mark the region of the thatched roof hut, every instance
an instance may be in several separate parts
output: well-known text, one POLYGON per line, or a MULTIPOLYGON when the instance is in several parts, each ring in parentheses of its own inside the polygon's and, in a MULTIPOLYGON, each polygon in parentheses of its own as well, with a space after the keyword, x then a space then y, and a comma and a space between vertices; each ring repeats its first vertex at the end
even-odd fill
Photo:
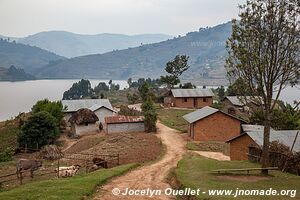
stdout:
POLYGON ((76 113, 75 112, 69 120, 69 122, 73 124, 74 123, 78 125, 93 123, 94 123, 100 120, 99 119, 95 113, 89 109, 85 108, 81 108, 83 109, 79 109, 76 113))

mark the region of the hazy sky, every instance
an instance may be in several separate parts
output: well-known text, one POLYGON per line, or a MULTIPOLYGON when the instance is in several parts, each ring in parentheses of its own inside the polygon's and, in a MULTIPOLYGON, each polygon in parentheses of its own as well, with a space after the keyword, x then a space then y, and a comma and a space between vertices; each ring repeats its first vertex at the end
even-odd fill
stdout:
POLYGON ((162 33, 176 35, 196 30, 200 27, 213 26, 220 23, 226 22, 237 17, 239 11, 237 6, 244 3, 247 0, 0 0, 0 34, 8 36, 24 36, 42 31, 57 30, 63 30, 78 33, 88 34, 107 33, 139 34, 146 33, 162 33))

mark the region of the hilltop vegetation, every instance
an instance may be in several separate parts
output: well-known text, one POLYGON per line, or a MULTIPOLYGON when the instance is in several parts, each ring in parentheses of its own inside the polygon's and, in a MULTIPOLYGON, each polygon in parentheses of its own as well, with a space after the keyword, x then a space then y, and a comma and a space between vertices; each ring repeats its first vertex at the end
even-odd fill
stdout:
POLYGON ((0 66, 5 68, 9 68, 12 65, 16 66, 23 69, 28 73, 32 73, 37 69, 48 64, 50 62, 56 61, 64 58, 48 51, 39 48, 17 43, 14 41, 10 42, 9 40, 0 39, 0 66))
POLYGON ((30 80, 34 80, 35 78, 35 77, 25 72, 24 69, 19 69, 12 65, 9 69, 0 67, 0 81, 17 81, 30 80))
POLYGON ((45 67, 36 74, 40 77, 49 78, 80 78, 84 75, 85 78, 121 79, 126 79, 130 77, 145 77, 156 78, 164 72, 164 67, 166 63, 177 55, 186 55, 190 57, 190 70, 185 74, 183 78, 189 77, 189 79, 193 79, 201 77, 206 78, 224 78, 225 72, 223 67, 226 53, 225 50, 225 42, 231 32, 231 23, 226 23, 211 28, 201 29, 197 31, 189 33, 185 36, 179 37, 158 43, 145 45, 134 48, 129 48, 125 50, 120 50, 102 54, 91 55, 78 57, 50 64, 45 67))

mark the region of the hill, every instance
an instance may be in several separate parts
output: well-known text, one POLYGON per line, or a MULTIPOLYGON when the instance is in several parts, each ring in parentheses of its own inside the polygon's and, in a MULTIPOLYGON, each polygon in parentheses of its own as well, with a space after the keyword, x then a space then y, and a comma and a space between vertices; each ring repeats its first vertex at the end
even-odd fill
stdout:
POLYGON ((35 78, 35 77, 29 74, 25 73, 24 69, 19 69, 12 65, 9 69, 0 67, 0 81, 17 81, 30 80, 34 80, 35 78))
POLYGON ((17 43, 14 41, 10 42, 6 40, 2 39, 0 39, 0 66, 5 68, 9 68, 12 65, 17 66, 20 68, 24 69, 26 72, 31 73, 35 71, 37 69, 48 64, 50 62, 56 61, 61 59, 65 59, 64 57, 56 55, 56 54, 50 52, 39 48, 17 43))
POLYGON ((69 58, 72 57, 87 55, 91 54, 104 53, 118 49, 125 49, 129 47, 136 47, 142 44, 154 43, 166 40, 173 37, 169 35, 159 34, 154 34, 132 35, 132 36, 120 34, 112 34, 106 33, 102 34, 92 35, 75 34, 70 32, 60 31, 50 31, 48 32, 42 32, 22 38, 17 39, 17 42, 34 46, 44 49, 69 58))
POLYGON ((185 77, 190 79, 209 78, 224 78, 225 72, 223 67, 226 53, 225 48, 225 42, 231 33, 231 22, 210 28, 202 29, 198 31, 188 33, 184 36, 157 43, 144 45, 135 48, 131 48, 109 52, 104 54, 97 54, 78 57, 50 64, 37 73, 38 77, 49 78, 92 78, 115 79, 126 79, 129 77, 158 77, 163 73, 166 62, 172 59, 178 54, 185 54, 190 56, 190 63, 191 67, 185 75, 185 77))

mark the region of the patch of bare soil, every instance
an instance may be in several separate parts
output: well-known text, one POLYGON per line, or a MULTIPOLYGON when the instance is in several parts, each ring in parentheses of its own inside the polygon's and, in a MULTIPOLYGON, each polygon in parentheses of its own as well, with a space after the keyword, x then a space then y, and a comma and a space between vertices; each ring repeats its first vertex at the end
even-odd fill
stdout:
POLYGON ((67 154, 79 153, 83 151, 93 147, 94 146, 98 144, 104 140, 105 140, 105 134, 100 133, 102 134, 89 135, 81 137, 80 139, 67 139, 66 142, 68 142, 68 140, 72 140, 68 143, 72 145, 70 145, 62 151, 67 154), (72 141, 73 140, 75 140, 75 142, 72 141))
POLYGON ((189 151, 197 154, 198 154, 205 157, 217 160, 224 161, 229 161, 230 159, 230 157, 223 154, 224 153, 219 152, 215 152, 201 151, 189 151))
POLYGON ((172 196, 160 195, 155 195, 151 198, 146 196, 125 196, 121 195, 115 196, 112 194, 112 190, 117 187, 122 192, 124 192, 126 188, 133 189, 137 189, 141 190, 149 188, 150 189, 158 189, 163 191, 167 188, 172 187, 166 182, 166 178, 171 168, 176 167, 177 163, 182 157, 185 152, 185 147, 186 143, 179 133, 179 132, 173 129, 169 128, 162 124, 158 122, 157 124, 158 130, 157 137, 161 139, 162 143, 166 146, 166 152, 164 156, 156 162, 148 165, 143 166, 124 175, 116 178, 98 190, 94 197, 95 200, 111 200, 118 199, 129 200, 152 199, 159 200, 176 199, 172 196))
POLYGON ((231 180, 243 182, 255 182, 263 180, 267 180, 271 178, 266 176, 250 175, 219 175, 217 176, 219 179, 226 180, 231 180))
POLYGON ((156 159, 160 154, 162 149, 162 145, 160 140, 153 134, 145 133, 118 133, 114 134, 108 134, 102 141, 90 148, 86 150, 82 151, 82 153, 105 155, 114 155, 119 154, 120 159, 119 162, 120 164, 133 163, 141 163, 156 159))

